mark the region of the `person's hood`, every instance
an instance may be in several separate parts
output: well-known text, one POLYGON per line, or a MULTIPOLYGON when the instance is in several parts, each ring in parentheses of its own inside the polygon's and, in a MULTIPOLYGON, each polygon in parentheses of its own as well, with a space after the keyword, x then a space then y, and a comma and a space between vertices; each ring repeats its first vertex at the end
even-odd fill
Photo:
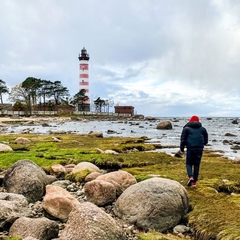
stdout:
POLYGON ((199 122, 199 117, 194 115, 195 116, 192 116, 189 120, 189 122, 199 122))

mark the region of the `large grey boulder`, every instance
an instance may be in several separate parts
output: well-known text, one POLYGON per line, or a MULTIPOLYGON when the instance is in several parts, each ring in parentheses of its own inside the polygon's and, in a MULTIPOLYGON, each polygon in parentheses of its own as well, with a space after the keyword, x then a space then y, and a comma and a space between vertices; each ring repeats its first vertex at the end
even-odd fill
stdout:
POLYGON ((160 232, 163 232, 175 226, 179 223, 183 216, 187 214, 189 206, 189 201, 186 189, 182 185, 176 181, 163 178, 154 177, 150 179, 140 182, 131 186, 124 191, 117 200, 114 209, 114 213, 119 217, 126 220, 140 228, 146 230, 150 229, 154 229, 160 232))
POLYGON ((26 198, 23 195, 11 193, 0 192, 0 229, 4 229, 11 225, 14 221, 20 217, 25 216, 29 216, 31 213, 29 208, 28 207, 28 202, 26 198))
POLYGON ((48 175, 38 165, 33 162, 29 160, 21 160, 17 162, 12 166, 8 169, 4 177, 3 182, 5 188, 8 192, 21 194, 25 196, 30 203, 35 202, 42 199, 45 193, 45 186, 51 183, 56 180, 56 177, 48 175))
POLYGON ((58 237, 59 230, 59 226, 56 222, 44 217, 40 218, 34 218, 22 217, 18 219, 17 219, 10 228, 9 233, 9 237, 19 237, 24 238, 31 237, 35 239, 48 240, 58 237))
POLYGON ((68 220, 65 228, 60 236, 60 240, 64 240, 69 239, 74 240, 78 240, 82 239, 87 240, 122 240, 126 239, 122 236, 121 231, 112 217, 103 211, 103 210, 92 203, 88 202, 84 202, 74 208, 69 215, 69 219, 68 220))

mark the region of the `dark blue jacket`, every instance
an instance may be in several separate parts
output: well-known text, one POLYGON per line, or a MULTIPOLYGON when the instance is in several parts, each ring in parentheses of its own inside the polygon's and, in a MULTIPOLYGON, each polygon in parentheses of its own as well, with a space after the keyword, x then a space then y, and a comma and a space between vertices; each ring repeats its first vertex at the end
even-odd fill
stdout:
POLYGON ((204 146, 208 143, 208 134, 206 130, 202 125, 200 122, 188 122, 183 128, 181 136, 180 149, 182 151, 184 151, 184 147, 191 148, 202 148, 203 150, 204 146))

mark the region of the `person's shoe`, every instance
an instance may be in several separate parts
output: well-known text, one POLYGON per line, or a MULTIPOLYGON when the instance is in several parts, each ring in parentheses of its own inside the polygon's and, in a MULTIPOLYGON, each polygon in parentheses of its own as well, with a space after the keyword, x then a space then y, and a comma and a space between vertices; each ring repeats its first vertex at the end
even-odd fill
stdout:
POLYGON ((189 177, 189 179, 187 185, 188 186, 192 186, 192 184, 194 181, 193 177, 189 177))
POLYGON ((195 187, 197 186, 196 182, 192 182, 192 185, 190 186, 195 187))

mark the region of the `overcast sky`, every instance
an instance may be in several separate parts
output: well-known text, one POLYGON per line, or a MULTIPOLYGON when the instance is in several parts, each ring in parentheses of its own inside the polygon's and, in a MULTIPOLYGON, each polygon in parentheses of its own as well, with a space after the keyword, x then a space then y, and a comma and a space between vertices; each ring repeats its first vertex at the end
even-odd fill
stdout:
POLYGON ((79 64, 78 55, 84 46, 90 55, 89 66, 90 98, 95 101, 97 97, 113 100, 115 105, 130 105, 135 107, 135 113, 147 116, 171 117, 198 115, 202 117, 212 117, 216 116, 231 117, 240 117, 240 0, 96 0, 0 0, 1 17, 0 26, 0 79, 4 80, 10 88, 22 82, 28 77, 34 77, 53 81, 60 80, 63 86, 68 88, 72 96, 79 91, 79 64))

